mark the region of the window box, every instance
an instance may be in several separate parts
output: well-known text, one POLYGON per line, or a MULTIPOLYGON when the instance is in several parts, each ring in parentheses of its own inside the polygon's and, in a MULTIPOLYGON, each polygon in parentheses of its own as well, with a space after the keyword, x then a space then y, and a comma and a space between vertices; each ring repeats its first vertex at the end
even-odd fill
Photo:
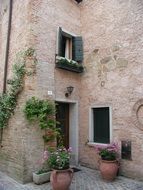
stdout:
POLYGON ((38 185, 41 184, 51 181, 50 180, 51 171, 46 171, 48 172, 38 174, 37 172, 33 173, 33 182, 38 185))
POLYGON ((84 71, 84 67, 80 64, 75 61, 70 60, 62 57, 57 57, 56 60, 56 67, 62 69, 67 70, 72 72, 81 73, 84 71))

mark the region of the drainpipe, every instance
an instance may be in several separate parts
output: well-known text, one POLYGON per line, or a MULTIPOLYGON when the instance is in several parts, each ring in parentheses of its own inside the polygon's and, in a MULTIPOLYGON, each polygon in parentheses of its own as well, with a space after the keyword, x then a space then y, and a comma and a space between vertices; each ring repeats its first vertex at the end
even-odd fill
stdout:
MULTIPOLYGON (((13 0, 10 0, 9 3, 9 12, 8 21, 7 36, 6 46, 5 55, 4 71, 3 87, 3 95, 6 91, 7 75, 8 65, 9 52, 10 42, 11 26, 12 18, 12 10, 13 0)), ((0 142, 2 148, 2 141, 3 131, 3 127, 1 130, 0 137, 0 142)))
POLYGON ((3 89, 3 93, 7 92, 6 91, 7 76, 8 62, 9 54, 10 40, 11 28, 12 14, 12 4, 13 0, 10 0, 9 9, 9 16, 8 23, 7 38, 6 46, 5 59, 4 74, 4 78, 3 89))

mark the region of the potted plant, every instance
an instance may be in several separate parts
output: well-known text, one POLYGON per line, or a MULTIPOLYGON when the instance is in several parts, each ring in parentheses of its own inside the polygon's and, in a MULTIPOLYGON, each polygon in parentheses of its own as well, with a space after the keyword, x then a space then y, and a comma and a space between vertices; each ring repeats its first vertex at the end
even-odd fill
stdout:
POLYGON ((109 181, 113 181, 117 175, 117 174, 119 167, 119 153, 118 155, 119 149, 118 144, 114 143, 107 145, 98 145, 96 146, 96 150, 100 157, 99 164, 100 164, 99 167, 101 174, 103 179, 109 181))
POLYGON ((42 168, 35 172, 33 172, 33 182, 38 185, 41 184, 51 181, 50 180, 51 171, 47 163, 48 153, 49 152, 45 151, 44 152, 42 156, 42 159, 38 162, 40 162, 41 165, 42 163, 42 168))
POLYGON ((53 189, 56 190, 67 190, 69 187, 71 183, 73 176, 73 171, 70 167, 71 147, 67 151, 67 149, 63 147, 61 147, 54 150, 51 150, 49 153, 48 158, 47 160, 48 164, 53 171, 51 172, 50 181, 53 189))

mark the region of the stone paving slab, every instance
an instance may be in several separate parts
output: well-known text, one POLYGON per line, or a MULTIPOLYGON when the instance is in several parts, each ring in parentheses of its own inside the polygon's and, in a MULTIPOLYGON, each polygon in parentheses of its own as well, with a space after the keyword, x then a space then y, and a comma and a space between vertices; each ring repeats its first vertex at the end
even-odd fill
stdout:
MULTIPOLYGON (((119 176, 114 182, 106 182, 102 180, 100 175, 99 171, 94 170, 87 168, 83 167, 82 166, 81 171, 75 173, 74 176, 70 189, 71 190, 143 190, 143 182, 138 181, 119 176)), ((52 190, 49 182, 42 185, 36 185, 32 183, 30 183, 23 185, 18 183, 11 178, 7 176, 0 172, 0 190, 52 190)))

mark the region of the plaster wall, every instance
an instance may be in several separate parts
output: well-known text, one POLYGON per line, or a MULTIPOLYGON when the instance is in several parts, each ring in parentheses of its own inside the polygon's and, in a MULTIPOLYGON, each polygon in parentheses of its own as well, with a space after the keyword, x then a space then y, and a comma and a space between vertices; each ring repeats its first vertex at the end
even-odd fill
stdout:
MULTIPOLYGON (((89 138, 89 127, 91 118, 89 117, 89 113, 91 106, 98 105, 104 106, 109 105, 112 109, 112 140, 121 143, 122 140, 130 140, 132 143, 132 160, 121 160, 121 173, 127 176, 135 177, 141 179, 143 176, 142 165, 143 167, 143 146, 142 148, 143 140, 143 131, 138 128, 135 124, 135 120, 133 116, 133 108, 135 103, 143 97, 143 57, 142 53, 143 43, 143 34, 142 32, 143 24, 142 20, 143 16, 143 2, 140 0, 126 0, 128 1, 120 0, 104 0, 100 1, 96 0, 84 0, 81 6, 81 14, 82 34, 84 42, 84 63, 86 70, 82 78, 82 83, 80 109, 80 161, 88 166, 98 168, 97 157, 94 148, 88 145, 85 145, 89 138)), ((140 105, 140 114, 142 109, 142 105, 140 105)), ((140 120, 142 123, 142 116, 140 115, 140 120)))

